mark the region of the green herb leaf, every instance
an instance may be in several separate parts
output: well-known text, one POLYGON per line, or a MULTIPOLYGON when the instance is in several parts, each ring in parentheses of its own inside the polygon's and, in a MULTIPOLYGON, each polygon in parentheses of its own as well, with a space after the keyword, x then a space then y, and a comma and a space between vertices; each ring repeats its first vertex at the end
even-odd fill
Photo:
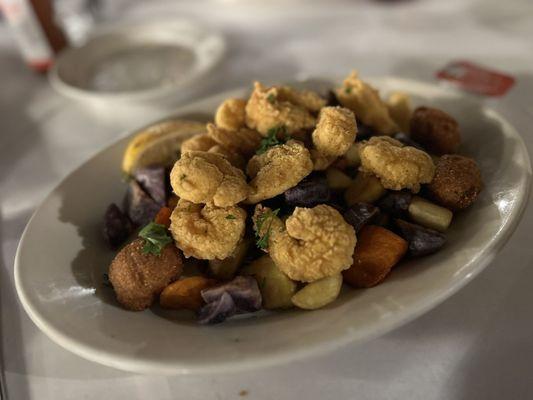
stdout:
POLYGON ((182 180, 186 178, 188 176, 185 174, 181 174, 180 176, 180 180, 182 180))
POLYGON ((234 215, 230 214, 228 214, 225 218, 229 220, 235 220, 236 218, 234 215))
POLYGON ((259 216, 257 219, 256 224, 257 229, 256 234, 256 244, 258 248, 265 250, 268 248, 272 222, 273 222, 273 218, 277 216, 280 210, 279 208, 273 211, 267 211, 259 216), (268 226, 265 232, 261 235, 262 230, 263 232, 263 226, 268 222, 268 226))
POLYGON ((151 254, 160 255, 163 248, 168 244, 172 242, 172 239, 168 233, 166 226, 161 224, 151 222, 143 228, 137 235, 145 240, 145 244, 142 251, 146 254, 151 254))
POLYGON ((276 101, 276 96, 272 93, 270 93, 267 97, 267 101, 272 104, 276 101))
POLYGON ((346 94, 350 94, 352 90, 352 87, 346 87, 344 91, 345 91, 346 94))
POLYGON ((286 134, 286 127, 282 126, 272 128, 267 131, 267 136, 261 140, 260 146, 256 153, 258 155, 262 154, 272 147, 283 144, 290 139, 290 135, 286 134), (282 134, 286 137, 279 139, 280 134, 282 134))

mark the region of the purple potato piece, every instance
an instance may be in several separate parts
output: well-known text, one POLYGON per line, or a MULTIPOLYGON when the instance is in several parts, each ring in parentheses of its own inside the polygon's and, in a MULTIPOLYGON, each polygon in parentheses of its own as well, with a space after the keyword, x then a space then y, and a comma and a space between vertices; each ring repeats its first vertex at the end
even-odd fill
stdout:
POLYGON ((397 218, 395 222, 399 229, 402 237, 409 242, 409 246, 408 250, 410 255, 414 257, 418 257, 428 255, 436 252, 442 248, 446 241, 445 235, 435 230, 423 227, 419 225, 407 222, 397 218))
POLYGON ((422 145, 421 145, 417 142, 413 140, 406 134, 402 132, 399 132, 395 134, 394 133, 393 138, 399 141, 403 144, 407 146, 411 146, 425 151, 422 145))
POLYGON ((378 206, 383 210, 397 217, 401 217, 407 212, 412 200, 412 194, 408 192, 403 192, 400 191, 396 192, 390 192, 378 202, 378 206))
POLYGON ((228 318, 236 314, 237 310, 235 303, 232 298, 227 292, 223 292, 216 300, 205 305, 198 311, 198 323, 203 324, 215 324, 223 322, 228 318))
POLYGON ((111 203, 108 207, 104 215, 103 237, 112 249, 116 249, 125 242, 133 230, 133 226, 130 220, 120 209, 115 203, 111 203))
POLYGON ((125 200, 125 209, 127 214, 133 223, 137 225, 144 226, 153 220, 161 207, 147 194, 135 180, 131 180, 128 189, 125 200))
POLYGON ((379 215, 379 209, 373 205, 366 203, 360 202, 352 205, 344 212, 343 216, 346 222, 353 226, 356 232, 358 232, 365 225, 375 220, 379 215))
POLYGON ((313 207, 320 204, 328 203, 331 198, 331 190, 328 185, 325 177, 319 176, 312 176, 304 179, 294 187, 287 190, 284 194, 285 202, 291 206, 306 207, 313 207))
POLYGON ((252 312, 257 311, 261 308, 262 300, 261 294, 258 287, 257 282, 252 276, 237 276, 231 281, 215 287, 202 290, 201 295, 206 303, 210 303, 216 301, 225 293, 229 294, 233 300, 237 308, 238 312, 252 312))
POLYGON ((160 206, 164 206, 166 203, 166 192, 165 171, 165 167, 154 166, 152 167, 146 167, 137 169, 133 174, 134 179, 138 182, 144 191, 160 206))

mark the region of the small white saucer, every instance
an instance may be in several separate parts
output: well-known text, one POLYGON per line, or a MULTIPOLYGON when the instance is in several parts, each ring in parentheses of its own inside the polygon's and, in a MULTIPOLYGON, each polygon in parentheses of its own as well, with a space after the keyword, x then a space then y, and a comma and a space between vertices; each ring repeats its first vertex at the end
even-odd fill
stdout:
POLYGON ((178 19, 126 25, 102 30, 96 34, 81 47, 71 48, 60 54, 49 74, 50 83, 59 92, 69 97, 81 100, 88 100, 94 103, 107 106, 118 101, 136 103, 164 99, 170 96, 174 98, 184 98, 199 86, 209 71, 215 67, 225 53, 225 41, 221 35, 207 30, 191 21, 178 19))

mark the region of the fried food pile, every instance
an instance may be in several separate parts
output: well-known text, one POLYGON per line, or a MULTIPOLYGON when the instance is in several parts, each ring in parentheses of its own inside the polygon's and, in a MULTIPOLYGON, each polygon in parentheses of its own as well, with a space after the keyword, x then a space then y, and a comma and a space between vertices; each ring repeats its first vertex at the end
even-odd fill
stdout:
MULTIPOLYGON (((309 310, 326 306, 338 297, 343 282, 355 288, 367 288, 380 284, 403 258, 427 256, 441 249, 446 243, 445 233, 456 212, 472 206, 482 189, 481 171, 473 159, 459 154, 461 136, 458 123, 444 111, 427 107, 412 109, 410 97, 404 92, 389 93, 384 101, 377 90, 353 72, 341 84, 326 94, 284 86, 268 86, 256 81, 249 98, 227 98, 217 108, 213 121, 181 143, 181 153, 171 164, 166 149, 159 151, 148 134, 136 142, 134 159, 142 158, 142 143, 150 143, 150 164, 137 169, 132 161, 125 164, 131 177, 125 210, 113 204, 106 213, 105 238, 115 247, 124 241, 136 227, 143 227, 134 241, 122 248, 110 266, 109 279, 116 293, 118 302, 129 310, 142 310, 158 301, 163 308, 196 311, 200 323, 218 323, 236 314, 268 309, 299 308, 309 310), (183 273, 183 264, 193 266, 193 273, 183 273), (161 164, 154 155, 161 153, 161 164)), ((158 142, 167 143, 158 132, 158 142)))

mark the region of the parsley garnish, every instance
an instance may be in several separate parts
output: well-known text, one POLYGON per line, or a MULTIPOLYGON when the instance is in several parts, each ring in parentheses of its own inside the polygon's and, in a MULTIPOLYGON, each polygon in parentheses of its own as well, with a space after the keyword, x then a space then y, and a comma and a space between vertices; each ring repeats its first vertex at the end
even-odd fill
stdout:
POLYGON ((180 180, 182 180, 186 178, 188 176, 185 174, 181 174, 180 176, 180 180))
POLYGON ((346 87, 345 89, 345 93, 348 94, 350 94, 352 90, 352 87, 346 87))
POLYGON ((163 248, 168 244, 172 242, 172 239, 169 235, 166 226, 161 224, 151 222, 143 228, 137 235, 145 240, 145 244, 142 250, 144 254, 151 254, 160 255, 163 248))
POLYGON ((264 250, 268 248, 270 234, 271 232, 271 227, 273 222, 274 216, 275 218, 278 214, 280 210, 279 208, 273 211, 269 210, 258 216, 256 223, 256 243, 257 247, 264 250), (268 220, 268 226, 263 234, 261 236, 261 232, 263 229, 263 227, 268 220))
POLYGON ((228 214, 225 218, 229 220, 233 220, 237 218, 233 215, 231 214, 228 214))
POLYGON ((275 102, 276 98, 276 96, 272 93, 270 93, 267 97, 267 101, 272 104, 275 102))
POLYGON ((261 140, 260 146, 256 152, 257 155, 263 154, 270 148, 279 145, 283 144, 291 137, 286 132, 286 127, 282 126, 272 128, 267 131, 267 136, 261 140), (281 132, 285 137, 279 140, 279 135, 281 132))

